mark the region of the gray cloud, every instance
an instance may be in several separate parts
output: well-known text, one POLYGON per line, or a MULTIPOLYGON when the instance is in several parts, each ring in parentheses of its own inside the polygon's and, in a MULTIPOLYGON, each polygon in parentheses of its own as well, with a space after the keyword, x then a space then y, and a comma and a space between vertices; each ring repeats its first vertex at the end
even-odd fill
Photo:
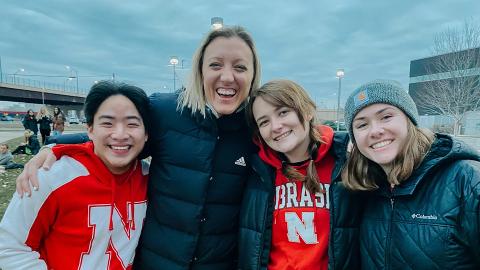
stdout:
MULTIPOLYGON (((450 1, 446 0, 408 1, 354 1, 330 2, 310 0, 298 1, 274 0, 264 1, 238 1, 229 5, 220 0, 210 1, 133 1, 123 2, 107 0, 65 1, 30 1, 3 1, 0 16, 2 20, 0 27, 0 53, 4 73, 13 73, 19 68, 25 68, 27 74, 62 75, 68 76, 67 64, 79 72, 81 88, 88 88, 94 80, 109 78, 113 72, 118 79, 139 85, 150 93, 157 91, 167 91, 173 86, 172 67, 168 66, 169 57, 176 54, 189 67, 192 55, 201 38, 209 29, 210 17, 222 16, 226 24, 239 24, 245 26, 254 36, 262 62, 263 82, 275 78, 289 78, 297 81, 306 88, 317 102, 331 107, 335 104, 338 82, 334 75, 336 68, 344 68, 346 73, 343 83, 343 99, 358 85, 376 78, 394 79, 408 87, 409 61, 429 56, 434 34, 448 27, 460 25, 467 18, 479 19, 480 2, 473 0, 450 1)), ((35 78, 61 83, 72 83, 62 78, 35 78)), ((179 70, 180 77, 185 77, 188 70, 179 70)))

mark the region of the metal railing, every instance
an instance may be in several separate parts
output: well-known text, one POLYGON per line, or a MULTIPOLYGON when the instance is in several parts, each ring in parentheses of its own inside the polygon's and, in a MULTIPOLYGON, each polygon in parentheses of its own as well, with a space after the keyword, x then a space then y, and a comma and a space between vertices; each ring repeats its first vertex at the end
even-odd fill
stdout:
POLYGON ((47 90, 51 90, 60 91, 68 93, 82 94, 86 95, 88 92, 88 90, 79 88, 78 90, 75 85, 72 85, 66 82, 69 78, 65 78, 65 83, 61 84, 57 83, 53 83, 45 81, 34 80, 27 78, 25 78, 20 75, 2 74, 0 77, 0 83, 15 85, 20 86, 25 86, 37 88, 47 90))

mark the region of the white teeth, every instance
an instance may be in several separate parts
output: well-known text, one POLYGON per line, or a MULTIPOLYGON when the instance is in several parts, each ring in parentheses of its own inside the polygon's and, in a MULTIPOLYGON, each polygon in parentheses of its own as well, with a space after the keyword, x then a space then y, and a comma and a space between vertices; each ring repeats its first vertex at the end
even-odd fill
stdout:
POLYGON ((290 136, 291 131, 287 131, 289 132, 286 132, 275 138, 273 139, 276 141, 278 141, 288 136, 289 134, 290 136))
POLYGON ((383 141, 372 145, 371 147, 374 149, 380 148, 390 144, 393 141, 391 140, 385 140, 387 141, 383 141))
POLYGON ((230 96, 231 96, 235 95, 236 91, 233 89, 229 89, 219 88, 218 90, 217 88, 217 93, 221 95, 230 96))
POLYGON ((117 150, 126 150, 130 147, 128 146, 111 146, 112 149, 117 150))

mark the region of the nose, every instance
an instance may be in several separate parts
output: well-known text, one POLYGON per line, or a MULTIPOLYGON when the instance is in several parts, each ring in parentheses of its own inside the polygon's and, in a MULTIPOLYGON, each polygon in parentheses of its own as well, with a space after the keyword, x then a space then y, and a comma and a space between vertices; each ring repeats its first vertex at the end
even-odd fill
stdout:
POLYGON ((382 124, 374 121, 371 124, 370 132, 370 136, 375 137, 376 137, 380 136, 384 134, 384 128, 382 124))
POLYGON ((220 80, 223 82, 233 82, 234 78, 232 67, 228 67, 228 66, 221 70, 220 80))
POLYGON ((271 121, 271 127, 273 132, 278 132, 282 129, 283 125, 281 121, 277 119, 273 118, 271 121))
POLYGON ((125 126, 121 125, 117 125, 113 128, 111 136, 113 139, 120 140, 128 139, 128 134, 127 129, 125 126))

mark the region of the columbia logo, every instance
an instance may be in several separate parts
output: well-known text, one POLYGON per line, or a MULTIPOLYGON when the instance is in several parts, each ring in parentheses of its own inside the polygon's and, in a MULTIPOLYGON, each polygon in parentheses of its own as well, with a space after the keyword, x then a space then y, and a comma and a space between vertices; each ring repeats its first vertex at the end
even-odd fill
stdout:
POLYGON ((439 218, 435 215, 431 215, 417 214, 413 214, 411 215, 412 219, 423 219, 432 220, 436 220, 439 218))
POLYGON ((240 166, 244 166, 245 168, 246 164, 244 157, 241 157, 235 161, 235 164, 240 166))

